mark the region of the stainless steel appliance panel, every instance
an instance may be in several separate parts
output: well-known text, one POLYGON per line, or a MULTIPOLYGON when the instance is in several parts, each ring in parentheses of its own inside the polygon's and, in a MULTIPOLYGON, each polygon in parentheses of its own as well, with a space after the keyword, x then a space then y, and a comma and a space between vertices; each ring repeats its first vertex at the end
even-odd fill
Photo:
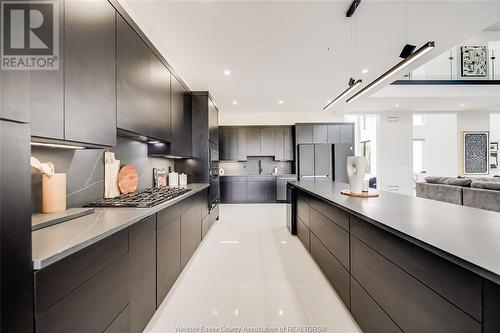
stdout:
POLYGON ((314 169, 314 144, 300 144, 299 147, 299 179, 309 179, 307 178, 313 179, 315 174, 314 169))
POLYGON ((316 181, 332 181, 332 149, 330 144, 314 144, 314 175, 316 181))

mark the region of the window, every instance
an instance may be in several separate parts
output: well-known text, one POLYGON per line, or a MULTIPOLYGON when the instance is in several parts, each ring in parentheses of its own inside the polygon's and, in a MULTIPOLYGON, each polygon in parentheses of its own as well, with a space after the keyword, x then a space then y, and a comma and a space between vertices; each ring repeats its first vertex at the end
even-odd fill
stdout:
POLYGON ((366 165, 366 174, 371 174, 371 141, 369 140, 360 142, 361 144, 361 154, 366 157, 367 164, 366 165))
POLYGON ((413 126, 424 126, 425 124, 425 116, 422 114, 413 114, 413 126))
POLYGON ((414 140, 413 141, 413 172, 416 174, 421 173, 426 170, 425 165, 425 140, 421 139, 416 139, 414 140))

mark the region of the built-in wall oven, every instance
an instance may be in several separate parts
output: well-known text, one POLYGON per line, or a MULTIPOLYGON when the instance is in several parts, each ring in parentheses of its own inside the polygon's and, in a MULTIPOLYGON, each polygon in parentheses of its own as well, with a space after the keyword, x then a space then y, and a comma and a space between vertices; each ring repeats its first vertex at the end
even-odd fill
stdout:
POLYGON ((220 191, 219 168, 219 157, 218 148, 216 144, 210 143, 209 158, 209 171, 210 193, 210 204, 212 209, 219 203, 220 199, 220 191))

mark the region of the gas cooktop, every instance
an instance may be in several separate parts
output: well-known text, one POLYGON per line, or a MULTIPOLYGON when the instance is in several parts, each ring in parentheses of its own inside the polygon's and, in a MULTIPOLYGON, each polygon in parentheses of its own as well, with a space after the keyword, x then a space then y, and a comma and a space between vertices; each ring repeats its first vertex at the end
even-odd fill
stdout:
POLYGON ((86 207, 124 207, 147 208, 152 207, 186 193, 190 191, 190 189, 179 187, 162 187, 160 188, 149 188, 142 192, 137 192, 124 194, 114 198, 101 199, 90 203, 86 207))

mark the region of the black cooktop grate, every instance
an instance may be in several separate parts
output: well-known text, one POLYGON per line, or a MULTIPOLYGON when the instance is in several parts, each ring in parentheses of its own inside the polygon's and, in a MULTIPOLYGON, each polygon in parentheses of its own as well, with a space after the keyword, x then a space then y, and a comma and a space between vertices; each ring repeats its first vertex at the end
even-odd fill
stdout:
POLYGON ((190 189, 179 187, 163 187, 161 188, 149 188, 142 192, 137 192, 120 195, 119 197, 113 198, 102 199, 89 203, 86 207, 126 207, 145 208, 152 207, 186 193, 190 191, 190 189))

